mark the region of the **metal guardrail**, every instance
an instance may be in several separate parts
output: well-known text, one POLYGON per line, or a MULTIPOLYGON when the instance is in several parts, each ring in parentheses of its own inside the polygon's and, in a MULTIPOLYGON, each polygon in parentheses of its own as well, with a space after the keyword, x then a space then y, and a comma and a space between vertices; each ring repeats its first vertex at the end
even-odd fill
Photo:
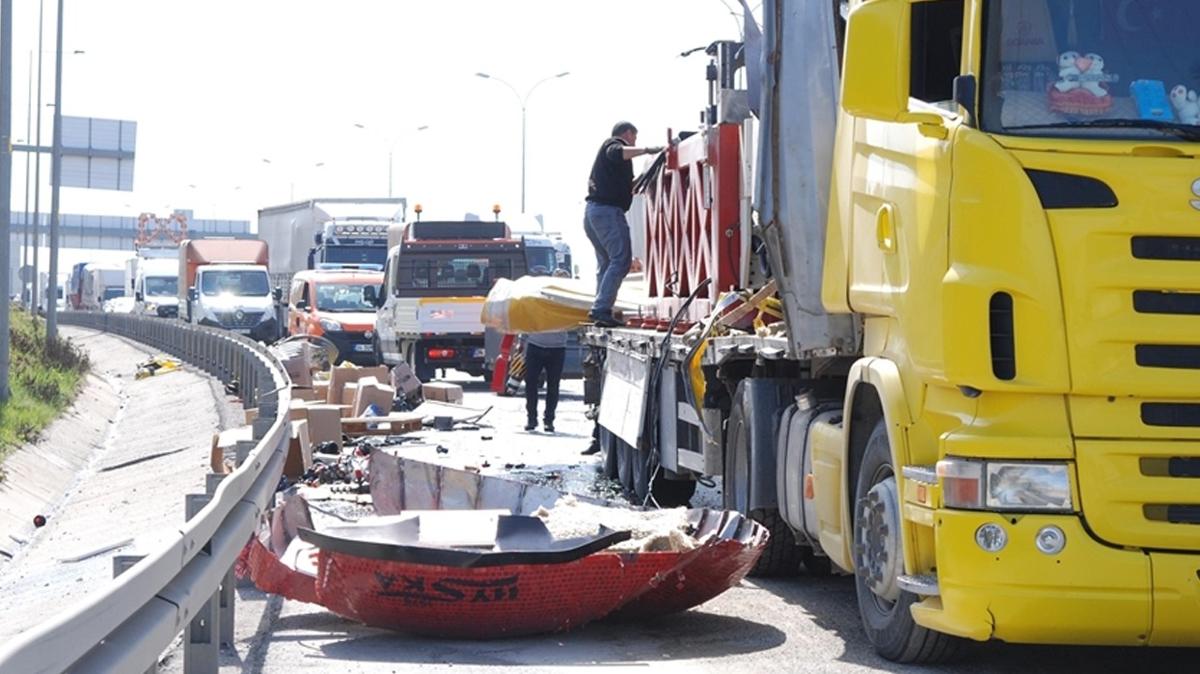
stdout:
POLYGON ((277 489, 289 442, 288 414, 290 381, 282 365, 263 346, 240 335, 168 319, 85 312, 60 313, 59 322, 104 331, 136 340, 200 368, 228 385, 236 381, 245 407, 258 407, 258 418, 253 424, 253 442, 238 443, 238 467, 230 474, 210 474, 208 494, 186 495, 187 520, 169 542, 143 558, 114 558, 114 580, 102 591, 0 646, 0 673, 26 674, 46 672, 136 672, 154 669, 159 656, 184 632, 184 672, 217 672, 219 644, 233 640, 233 565, 277 489))

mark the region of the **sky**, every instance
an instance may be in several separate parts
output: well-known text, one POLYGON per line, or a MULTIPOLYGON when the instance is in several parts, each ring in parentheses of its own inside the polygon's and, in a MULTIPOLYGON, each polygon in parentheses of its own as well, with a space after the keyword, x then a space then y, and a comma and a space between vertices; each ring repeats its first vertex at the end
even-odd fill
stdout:
MULTIPOLYGON (((137 120, 138 132, 133 193, 63 188, 62 211, 121 215, 191 209, 194 217, 255 220, 258 208, 316 197, 387 196, 389 149, 393 155, 393 194, 423 205, 426 217, 461 217, 466 211, 487 215, 499 203, 504 218, 521 212, 521 98, 537 83, 527 102, 527 212, 544 214, 547 230, 562 232, 581 260, 591 257, 581 226, 587 175, 596 150, 616 121, 628 119, 640 128, 639 145, 665 145, 669 129, 695 129, 707 97, 704 54, 680 57, 682 51, 739 36, 739 20, 730 13, 737 0, 439 0, 359 0, 336 2, 309 0, 65 0, 63 111, 67 115, 137 120), (571 74, 538 83, 563 71, 571 74)), ((14 21, 13 138, 25 138, 29 53, 36 50, 38 1, 17 0, 14 21)), ((53 101, 54 0, 46 2, 43 104, 53 101)), ((14 155, 13 207, 24 209, 24 156, 14 155)), ((49 145, 52 109, 44 106, 43 142, 49 145)), ((43 189, 43 211, 49 207, 48 189, 43 189)), ((50 171, 43 161, 43 186, 50 171)))

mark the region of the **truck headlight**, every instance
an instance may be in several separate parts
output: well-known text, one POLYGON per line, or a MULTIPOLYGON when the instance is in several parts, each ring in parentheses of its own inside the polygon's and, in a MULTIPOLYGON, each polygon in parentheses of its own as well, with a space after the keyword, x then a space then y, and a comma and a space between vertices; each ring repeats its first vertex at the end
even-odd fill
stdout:
POLYGON ((1008 511, 1068 512, 1073 511, 1068 465, 1064 463, 974 461, 956 458, 949 458, 937 463, 937 472, 942 484, 943 503, 946 507, 977 510, 1008 511))
POLYGON ((323 330, 336 332, 342 330, 342 325, 335 321, 328 319, 320 319, 319 323, 323 330))

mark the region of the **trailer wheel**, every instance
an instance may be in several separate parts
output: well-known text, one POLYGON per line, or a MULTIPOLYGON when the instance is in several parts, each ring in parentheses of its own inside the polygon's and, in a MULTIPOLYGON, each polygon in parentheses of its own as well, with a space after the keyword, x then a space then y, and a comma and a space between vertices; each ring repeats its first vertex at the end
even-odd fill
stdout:
POLYGON ((796 544, 793 533, 776 508, 750 509, 749 497, 750 477, 750 427, 745 417, 740 392, 735 396, 730 417, 727 424, 722 490, 724 506, 729 510, 737 510, 767 528, 770 535, 766 548, 750 572, 750 576, 782 576, 798 573, 800 562, 800 549, 796 544))
POLYGON ((916 625, 909 608, 918 601, 918 596, 898 588, 898 577, 903 571, 903 552, 900 530, 899 498, 885 423, 880 419, 869 438, 857 477, 853 515, 853 554, 859 611, 867 636, 879 654, 889 660, 902 663, 933 663, 945 660, 954 655, 962 640, 916 625))

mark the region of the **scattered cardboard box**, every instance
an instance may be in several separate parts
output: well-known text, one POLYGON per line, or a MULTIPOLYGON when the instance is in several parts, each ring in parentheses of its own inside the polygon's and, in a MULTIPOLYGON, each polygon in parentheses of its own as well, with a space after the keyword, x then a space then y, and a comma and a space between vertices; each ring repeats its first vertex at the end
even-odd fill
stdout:
POLYGON ((326 400, 321 396, 315 388, 293 387, 290 392, 293 400, 317 401, 317 402, 326 400))
POLYGON ((253 428, 249 425, 226 430, 213 435, 210 453, 210 466, 213 473, 231 473, 236 467, 236 443, 243 441, 253 441, 253 428))
POLYGON ((310 404, 306 407, 309 438, 312 445, 316 446, 324 442, 334 441, 340 450, 342 444, 342 432, 341 427, 342 411, 340 406, 324 404, 310 404))
POLYGON ((403 393, 404 397, 410 397, 421 391, 422 382, 416 377, 408 363, 402 362, 392 368, 390 376, 390 382, 395 391, 403 393))
POLYGON ((343 388, 340 404, 353 406, 359 385, 359 382, 347 382, 343 388))
POLYGON ((422 388, 423 395, 425 399, 457 404, 463 403, 463 390, 460 385, 444 382, 423 383, 422 388))
POLYGON ((297 399, 293 398, 289 404, 289 419, 294 421, 307 419, 307 408, 315 404, 321 404, 310 401, 297 399))
POLYGON ((343 365, 332 369, 330 373, 330 379, 326 401, 335 404, 342 402, 343 388, 347 382, 356 382, 363 378, 372 376, 381 382, 388 377, 388 368, 384 366, 367 367, 361 368, 343 365))
POLYGON ((244 410, 245 416, 245 424, 248 425, 252 424, 258 417, 258 408, 248 408, 244 410))
POLYGON ((283 469, 283 475, 292 479, 300 477, 306 470, 312 466, 312 446, 308 431, 309 423, 305 420, 291 421, 290 426, 291 434, 288 451, 283 469))
POLYGON ((319 400, 328 401, 329 381, 327 380, 322 380, 320 381, 314 381, 312 387, 319 400))
POLYGON ((354 417, 361 417, 369 406, 374 405, 379 411, 380 416, 390 413, 395 395, 395 389, 388 385, 379 383, 375 377, 368 377, 358 381, 352 413, 354 417))

